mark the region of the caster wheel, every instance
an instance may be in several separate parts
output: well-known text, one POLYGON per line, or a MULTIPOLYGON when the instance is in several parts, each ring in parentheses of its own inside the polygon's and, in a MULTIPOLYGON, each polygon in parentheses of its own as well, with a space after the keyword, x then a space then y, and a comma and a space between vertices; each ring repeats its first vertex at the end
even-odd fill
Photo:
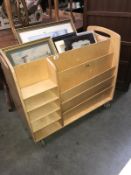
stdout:
POLYGON ((105 104, 104 103, 104 108, 110 108, 111 107, 111 103, 109 102, 105 104))
POLYGON ((44 147, 46 146, 46 144, 45 140, 41 140, 40 143, 41 146, 44 147))

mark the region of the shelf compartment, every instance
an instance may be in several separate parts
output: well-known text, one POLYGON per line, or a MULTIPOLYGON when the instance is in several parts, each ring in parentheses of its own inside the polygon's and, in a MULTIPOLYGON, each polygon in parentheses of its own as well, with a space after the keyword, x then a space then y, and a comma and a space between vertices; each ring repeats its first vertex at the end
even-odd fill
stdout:
POLYGON ((27 112, 34 110, 44 105, 54 101, 58 99, 59 99, 58 93, 58 89, 56 88, 51 90, 50 90, 40 94, 27 99, 24 101, 25 103, 26 108, 27 112), (55 93, 54 91, 55 89, 55 93))
POLYGON ((63 71, 65 70, 81 64, 88 60, 89 61, 95 58, 100 57, 103 55, 105 55, 109 53, 110 43, 111 43, 109 38, 108 40, 107 38, 107 40, 93 44, 77 49, 73 49, 60 54, 59 55, 59 59, 57 59, 54 61, 57 66, 57 67, 59 71, 63 71))
MULTIPOLYGON (((111 53, 107 53, 104 55, 102 55, 98 57, 96 57, 90 60, 86 60, 86 61, 78 65, 72 67, 68 69, 61 71, 60 73, 66 72, 71 70, 75 69, 84 65, 86 65, 96 62, 94 61, 98 61, 106 57, 114 55, 113 54, 113 52, 109 52, 111 53)), ((87 65, 87 67, 88 67, 88 66, 87 65)))
POLYGON ((32 111, 28 112, 29 117, 32 123, 33 122, 37 120, 42 119, 42 118, 55 112, 56 111, 60 110, 60 106, 59 102, 60 104, 59 100, 54 101, 56 102, 52 102, 41 107, 32 111))
MULTIPOLYGON (((95 98, 96 97, 100 94, 101 94, 106 91, 113 88, 112 87, 111 85, 110 87, 109 87, 98 93, 94 95, 93 95, 89 98, 79 104, 68 110, 63 113, 65 115, 67 113, 69 113, 78 107, 82 104, 90 100, 91 99, 95 98)), ((111 93, 107 94, 110 95, 110 94, 111 93)))
POLYGON ((57 121, 61 119, 60 112, 59 110, 59 112, 55 112, 41 119, 31 123, 32 128, 33 132, 35 132, 41 130, 41 129, 46 127, 51 124, 56 122, 57 121))
POLYGON ((89 99, 88 100, 83 102, 70 110, 69 111, 64 113, 63 118, 64 116, 64 126, 65 126, 84 116, 85 115, 101 106, 108 102, 112 100, 111 94, 112 90, 113 87, 110 87, 93 96, 89 99))
POLYGON ((113 54, 111 53, 109 54, 89 62, 88 61, 74 68, 67 70, 68 71, 59 72, 59 78, 61 91, 63 94, 63 92, 72 88, 76 86, 82 82, 88 80, 92 78, 96 75, 101 73, 112 67, 112 58, 113 54), (78 75, 80 76, 75 76, 78 75))
POLYGON ((33 134, 36 142, 40 141, 40 140, 45 138, 46 137, 59 130, 62 128, 61 122, 59 121, 58 121, 54 123, 45 128, 42 129, 38 131, 33 134))
POLYGON ((25 64, 20 64, 14 67, 14 69, 17 79, 20 89, 21 88, 27 87, 31 85, 35 84, 44 80, 49 79, 50 76, 48 72, 48 66, 47 62, 48 62, 46 58, 42 59, 40 59, 29 62, 25 64))
POLYGON ((25 87, 21 89, 22 95, 22 96, 24 100, 39 94, 46 91, 54 88, 58 86, 54 83, 54 82, 49 79, 42 81, 29 86, 25 87))
POLYGON ((84 91, 79 94, 78 94, 74 97, 67 100, 68 101, 63 102, 62 107, 62 111, 64 112, 74 107, 75 106, 76 106, 82 102, 83 101, 87 100, 94 95, 97 94, 105 89, 109 87, 113 84, 114 77, 111 77, 107 79, 96 85, 95 86, 88 89, 84 91))
POLYGON ((114 75, 114 73, 115 67, 111 67, 113 68, 108 69, 104 72, 95 76, 94 77, 79 84, 75 87, 72 88, 68 90, 63 92, 61 95, 62 102, 63 102, 69 99, 70 98, 72 98, 78 94, 82 93, 81 92, 86 90, 95 85, 108 78, 114 75))

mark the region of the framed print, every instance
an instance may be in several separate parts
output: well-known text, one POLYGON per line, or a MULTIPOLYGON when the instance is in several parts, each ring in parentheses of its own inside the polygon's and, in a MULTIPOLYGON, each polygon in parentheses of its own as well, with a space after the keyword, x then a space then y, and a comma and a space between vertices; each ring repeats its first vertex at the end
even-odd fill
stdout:
POLYGON ((72 36, 74 37, 67 38, 64 40, 65 46, 65 50, 69 50, 83 47, 86 45, 92 44, 97 42, 96 41, 94 37, 93 33, 89 33, 87 34, 76 36, 72 36))
POLYGON ((58 53, 62 53, 65 52, 66 47, 64 41, 65 40, 59 40, 61 41, 57 41, 56 40, 55 45, 57 49, 58 53))
POLYGON ((77 35, 76 34, 74 31, 73 33, 71 33, 60 36, 53 38, 54 43, 57 50, 59 54, 60 53, 64 52, 66 47, 64 41, 66 39, 77 35))
POLYGON ((77 32, 77 36, 88 35, 88 36, 92 36, 93 40, 94 38, 95 43, 97 43, 97 40, 93 31, 86 31, 78 33, 77 32))
POLYGON ((27 43, 29 44, 24 44, 20 46, 10 49, 4 50, 5 53, 8 59, 13 66, 17 66, 18 65, 27 63, 35 60, 44 58, 55 54, 56 52, 56 50, 54 46, 53 42, 50 38, 47 38, 33 42, 27 43))
POLYGON ((16 28, 17 37, 20 43, 25 43, 40 39, 47 37, 52 37, 52 38, 60 36, 66 34, 74 32, 76 32, 75 28, 72 21, 70 20, 63 20, 65 21, 61 21, 47 24, 40 24, 28 27, 17 29, 16 28))
POLYGON ((67 38, 74 37, 72 36, 77 36, 76 32, 71 32, 73 33, 70 33, 59 36, 52 38, 52 39, 54 42, 66 39, 67 38))

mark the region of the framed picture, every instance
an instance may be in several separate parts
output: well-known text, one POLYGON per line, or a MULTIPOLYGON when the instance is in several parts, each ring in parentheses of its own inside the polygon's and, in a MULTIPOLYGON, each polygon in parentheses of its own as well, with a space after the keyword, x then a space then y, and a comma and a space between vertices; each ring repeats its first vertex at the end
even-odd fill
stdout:
POLYGON ((90 38, 92 35, 93 41, 94 39, 96 44, 97 42, 96 35, 95 37, 94 31, 86 31, 78 33, 77 32, 77 36, 88 35, 90 38))
POLYGON ((29 42, 31 43, 21 45, 14 48, 8 49, 4 49, 4 52, 6 56, 13 66, 17 66, 18 65, 27 63, 35 60, 44 58, 55 54, 56 53, 56 49, 55 49, 53 41, 52 42, 51 38, 47 38, 33 42, 29 42))
POLYGON ((20 43, 25 43, 40 39, 47 37, 52 37, 52 38, 60 36, 66 34, 74 32, 76 32, 76 30, 74 26, 72 21, 70 20, 65 20, 63 21, 55 22, 47 24, 41 24, 35 25, 28 27, 17 29, 16 28, 17 37, 20 43))
POLYGON ((67 51, 68 50, 84 47, 86 45, 92 44, 97 42, 96 41, 96 40, 93 33, 92 32, 87 34, 77 36, 69 37, 71 38, 67 38, 64 40, 65 46, 65 50, 67 51))
POLYGON ((65 51, 66 47, 64 41, 66 39, 71 37, 76 36, 76 32, 72 32, 74 33, 71 33, 60 36, 53 38, 54 43, 56 48, 59 54, 60 53, 61 53, 65 51))

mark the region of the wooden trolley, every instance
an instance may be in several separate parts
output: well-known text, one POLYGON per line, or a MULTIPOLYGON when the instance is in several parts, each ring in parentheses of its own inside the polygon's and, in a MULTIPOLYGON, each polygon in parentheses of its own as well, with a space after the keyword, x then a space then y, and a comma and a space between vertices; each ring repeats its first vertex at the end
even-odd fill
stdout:
POLYGON ((112 100, 113 99, 116 82, 119 61, 120 43, 120 36, 116 33, 112 31, 102 27, 96 26, 89 26, 88 30, 94 31, 97 39, 97 43, 85 46, 81 48, 67 51, 63 53, 59 54, 46 58, 41 59, 24 64, 13 67, 5 54, 5 50, 1 51, 2 56, 1 57, 2 65, 6 78, 8 84, 15 104, 17 108, 26 120, 30 129, 33 138, 35 142, 37 142, 43 139, 89 113, 90 112, 112 100), (106 37, 96 33, 97 31, 104 33, 111 37, 106 37))

